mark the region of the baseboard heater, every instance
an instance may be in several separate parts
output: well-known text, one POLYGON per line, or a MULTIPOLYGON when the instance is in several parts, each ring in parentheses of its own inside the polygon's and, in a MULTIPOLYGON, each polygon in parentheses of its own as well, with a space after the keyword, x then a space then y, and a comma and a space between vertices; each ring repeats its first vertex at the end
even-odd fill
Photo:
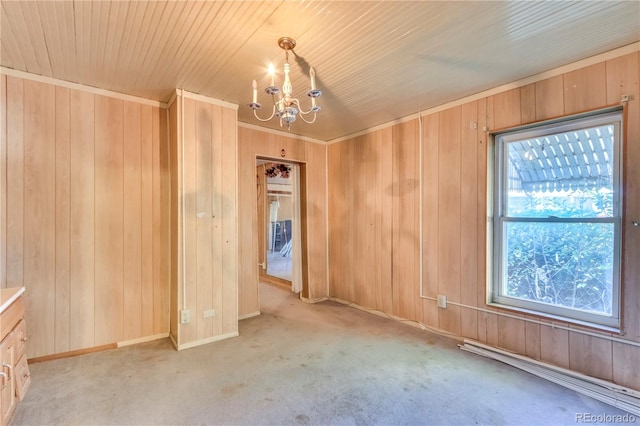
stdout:
POLYGON ((459 347, 463 350, 497 360, 588 396, 618 408, 636 416, 640 416, 640 392, 599 379, 548 364, 523 356, 494 348, 472 340, 465 339, 459 347))

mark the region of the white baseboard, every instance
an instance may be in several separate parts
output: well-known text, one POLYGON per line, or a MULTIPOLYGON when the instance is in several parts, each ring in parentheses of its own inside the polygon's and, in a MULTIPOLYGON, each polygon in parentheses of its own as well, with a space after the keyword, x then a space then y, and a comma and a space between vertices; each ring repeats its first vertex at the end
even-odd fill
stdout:
POLYGON ((300 296, 300 300, 304 302, 304 303, 313 304, 323 302, 329 300, 329 298, 325 296, 320 298, 315 299, 311 299, 300 296))
POLYGON ((494 348, 472 340, 465 339, 463 344, 459 345, 460 349, 500 361, 583 394, 623 410, 635 416, 640 416, 640 391, 625 387, 600 379, 589 376, 539 361, 531 358, 494 348))
POLYGON ((178 351, 191 348, 223 340, 239 336, 238 331, 232 332, 216 336, 191 342, 184 344, 179 344, 175 347, 178 351))
POLYGON ((239 315, 238 320, 242 320, 250 318, 261 315, 261 312, 259 311, 255 311, 255 312, 247 314, 241 315, 239 315))
POLYGON ((174 348, 174 349, 178 350, 178 345, 176 336, 175 336, 171 333, 170 332, 169 337, 174 348))
POLYGON ((144 337, 135 339, 128 340, 120 342, 117 343, 117 347, 122 347, 136 344, 148 342, 165 338, 169 337, 169 333, 167 332, 163 333, 144 337))

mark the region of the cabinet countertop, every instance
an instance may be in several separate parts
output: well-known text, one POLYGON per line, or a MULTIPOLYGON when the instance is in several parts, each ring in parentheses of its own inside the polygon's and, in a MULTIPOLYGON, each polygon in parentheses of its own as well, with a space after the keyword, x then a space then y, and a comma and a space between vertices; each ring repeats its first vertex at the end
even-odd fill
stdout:
POLYGON ((4 288, 0 289, 0 314, 4 312, 10 305, 24 293, 26 287, 14 287, 10 288, 4 288))

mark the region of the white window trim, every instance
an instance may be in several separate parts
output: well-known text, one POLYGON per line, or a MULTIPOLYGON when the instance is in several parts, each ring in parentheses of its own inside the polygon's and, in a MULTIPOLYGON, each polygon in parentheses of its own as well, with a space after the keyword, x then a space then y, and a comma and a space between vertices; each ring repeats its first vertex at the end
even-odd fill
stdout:
POLYGON ((488 262, 487 305, 498 307, 520 312, 614 332, 621 332, 621 295, 622 291, 621 268, 621 244, 623 200, 622 192, 623 112, 621 106, 562 118, 509 129, 492 135, 492 144, 489 152, 488 193, 488 262), (613 177, 614 205, 613 218, 534 218, 506 218, 501 216, 506 207, 504 194, 508 181, 502 177, 506 169, 504 151, 501 145, 509 141, 526 139, 542 133, 560 133, 580 127, 591 127, 613 123, 615 127, 613 167, 615 172, 613 177), (516 221, 582 223, 613 223, 614 233, 612 312, 610 316, 533 301, 529 301, 500 294, 503 278, 503 247, 502 236, 503 222, 516 221))

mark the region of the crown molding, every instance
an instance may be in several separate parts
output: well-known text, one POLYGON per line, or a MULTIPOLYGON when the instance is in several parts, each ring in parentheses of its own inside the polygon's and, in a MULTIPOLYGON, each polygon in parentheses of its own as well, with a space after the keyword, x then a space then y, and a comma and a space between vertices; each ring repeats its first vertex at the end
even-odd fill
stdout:
POLYGON ((138 103, 161 108, 166 108, 168 107, 167 103, 152 100, 122 93, 66 81, 39 75, 4 67, 0 67, 0 74, 53 85, 94 94, 138 103))

